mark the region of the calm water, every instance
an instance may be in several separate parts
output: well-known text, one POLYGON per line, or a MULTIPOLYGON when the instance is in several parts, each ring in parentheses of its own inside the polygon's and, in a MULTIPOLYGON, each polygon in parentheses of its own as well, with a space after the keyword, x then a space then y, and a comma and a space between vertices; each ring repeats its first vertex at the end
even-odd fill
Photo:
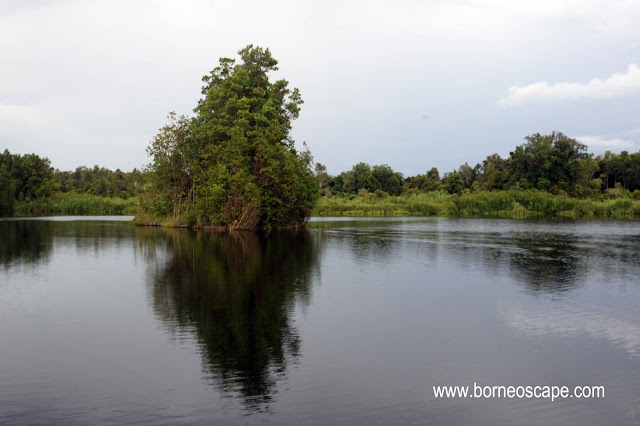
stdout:
POLYGON ((304 233, 266 236, 136 228, 113 218, 0 221, 0 424, 179 423, 370 424, 639 424, 640 412, 640 222, 556 222, 430 218, 414 219, 315 220, 304 233), (435 399, 432 386, 480 385, 604 385, 605 399, 435 399))

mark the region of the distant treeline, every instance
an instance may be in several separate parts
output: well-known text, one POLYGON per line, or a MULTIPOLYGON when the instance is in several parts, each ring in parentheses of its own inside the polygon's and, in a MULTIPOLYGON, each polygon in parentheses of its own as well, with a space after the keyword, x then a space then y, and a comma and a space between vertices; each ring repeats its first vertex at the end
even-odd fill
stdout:
POLYGON ((115 171, 95 165, 93 168, 79 167, 74 171, 63 171, 55 170, 53 173, 56 180, 60 185, 60 192, 86 193, 97 196, 110 197, 116 197, 124 199, 138 195, 144 184, 148 179, 147 175, 143 172, 137 169, 130 172, 124 172, 119 169, 115 171))
MULTIPOLYGON (((435 167, 420 175, 407 177, 386 165, 355 164, 352 169, 331 177, 324 166, 318 162, 315 167, 315 178, 322 197, 313 214, 481 214, 514 210, 511 202, 515 201, 515 211, 522 213, 519 206, 523 205, 526 211, 546 216, 569 209, 582 211, 578 216, 636 215, 635 200, 632 207, 625 204, 567 204, 569 198, 599 200, 640 199, 640 152, 630 154, 626 151, 616 154, 609 152, 596 156, 587 152, 587 146, 558 132, 547 135, 536 134, 529 136, 504 159, 495 153, 473 167, 465 163, 456 170, 441 174, 435 167), (408 196, 407 200, 389 200, 387 196, 408 196), (504 192, 502 198, 487 193, 504 192), (447 196, 463 195, 460 199, 447 196)), ((51 167, 50 161, 35 154, 18 155, 5 150, 0 156, 0 212, 22 214, 39 213, 104 214, 133 213, 137 196, 145 193, 151 180, 150 173, 135 169, 131 172, 115 171, 99 167, 79 167, 74 171, 60 171, 51 167)))
MULTIPOLYGON (((147 180, 147 174, 136 169, 131 172, 115 171, 97 166, 91 168, 79 167, 74 171, 62 171, 52 168, 49 159, 41 157, 35 154, 13 154, 6 150, 0 154, 0 212, 13 213, 17 208, 22 214, 27 206, 35 207, 43 204, 43 200, 48 200, 55 195, 59 206, 68 205, 70 200, 77 203, 83 197, 74 196, 60 197, 61 194, 85 194, 84 201, 87 207, 73 207, 69 213, 85 212, 90 215, 94 210, 110 212, 119 210, 101 208, 97 210, 90 206, 96 204, 96 197, 100 197, 100 204, 104 204, 103 198, 110 198, 126 200, 137 195, 147 180), (64 198, 66 204, 59 201, 64 198)), ((122 204, 116 200, 113 204, 122 204)))
POLYGON ((525 138, 525 142, 514 149, 506 159, 494 153, 473 167, 466 163, 455 170, 441 175, 437 168, 432 168, 424 174, 406 178, 387 165, 356 164, 350 171, 343 172, 336 176, 330 176, 322 164, 316 164, 316 177, 322 196, 352 196, 376 192, 380 195, 393 195, 425 193, 435 191, 445 191, 451 194, 470 193, 481 191, 508 190, 538 190, 557 195, 585 198, 602 198, 631 197, 633 191, 640 191, 640 153, 629 154, 626 150, 617 155, 608 151, 603 155, 595 156, 587 152, 587 146, 558 132, 548 135, 534 134, 525 138))

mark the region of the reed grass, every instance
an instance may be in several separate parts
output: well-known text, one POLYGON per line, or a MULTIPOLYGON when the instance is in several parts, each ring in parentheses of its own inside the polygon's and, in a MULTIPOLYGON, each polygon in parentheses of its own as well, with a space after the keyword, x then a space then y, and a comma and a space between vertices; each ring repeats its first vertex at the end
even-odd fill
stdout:
POLYGON ((56 193, 49 197, 28 201, 18 201, 14 207, 14 215, 21 216, 41 214, 48 215, 134 215, 137 213, 137 198, 124 199, 115 197, 102 197, 88 194, 70 193, 56 193))
POLYGON ((487 191, 457 195, 452 195, 441 191, 419 194, 380 197, 372 194, 351 198, 347 197, 339 197, 321 198, 316 205, 313 216, 469 216, 512 217, 520 218, 537 217, 553 218, 558 217, 581 218, 597 217, 606 218, 640 217, 640 201, 627 198, 611 199, 581 199, 554 195, 544 191, 528 190, 510 190, 508 191, 487 191))
MULTIPOLYGON (((442 191, 396 196, 380 196, 371 194, 355 197, 322 197, 317 203, 312 216, 426 216, 503 217, 524 218, 537 217, 552 218, 557 217, 580 218, 627 218, 640 217, 640 200, 627 198, 607 199, 581 199, 554 195, 543 191, 529 190, 511 190, 507 191, 487 191, 452 195, 442 191)), ((136 198, 123 199, 72 193, 59 193, 47 198, 16 202, 14 215, 21 216, 40 214, 103 215, 137 215, 135 223, 140 224, 151 224, 169 227, 180 227, 189 222, 182 218, 159 218, 147 217, 139 214, 136 198)))

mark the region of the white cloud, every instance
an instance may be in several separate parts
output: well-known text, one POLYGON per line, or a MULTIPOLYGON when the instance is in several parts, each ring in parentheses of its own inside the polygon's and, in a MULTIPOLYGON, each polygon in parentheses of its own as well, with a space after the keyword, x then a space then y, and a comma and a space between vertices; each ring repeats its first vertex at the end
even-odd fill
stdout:
POLYGON ((586 135, 575 137, 575 139, 593 149, 631 149, 635 147, 634 142, 628 139, 617 138, 613 138, 599 135, 586 135))
POLYGON ((635 64, 630 64, 626 73, 615 73, 605 81, 595 78, 585 84, 573 82, 566 82, 551 84, 545 81, 535 83, 525 86, 514 86, 508 89, 508 94, 497 102, 503 106, 515 106, 531 102, 542 101, 551 101, 585 99, 608 99, 629 96, 640 92, 640 68, 635 64))
POLYGON ((640 357, 640 323, 631 318, 627 318, 613 312, 593 312, 586 310, 538 308, 540 309, 532 309, 521 306, 519 307, 508 307, 504 309, 503 313, 507 323, 524 334, 531 336, 555 336, 572 337, 584 334, 595 340, 607 340, 614 346, 624 350, 632 357, 640 357))
MULTIPOLYGON (((180 2, 105 0, 37 0, 22 2, 0 0, 0 148, 19 153, 36 152, 49 157, 56 168, 71 169, 84 164, 129 169, 149 162, 144 150, 170 110, 190 114, 200 95, 201 77, 215 66, 220 56, 230 56, 249 43, 270 47, 282 70, 273 78, 285 78, 301 90, 305 103, 300 119, 293 125, 296 141, 307 141, 316 159, 327 165, 332 174, 351 168, 353 162, 388 163, 407 174, 423 173, 425 168, 451 169, 466 161, 478 161, 491 151, 506 151, 533 128, 582 129, 585 117, 570 111, 563 117, 536 112, 513 116, 504 124, 504 114, 486 107, 512 82, 536 82, 544 72, 578 82, 576 75, 610 77, 609 64, 639 64, 640 4, 623 0, 569 0, 551 3, 534 0, 448 0, 418 1, 364 0, 314 2, 242 0, 235 2, 185 0, 180 2), (411 156, 396 148, 402 141, 416 141, 411 156), (433 116, 426 127, 420 117, 424 111, 433 116)), ((606 105, 594 105, 593 115, 600 118, 589 127, 589 134, 610 134, 620 129, 638 127, 635 104, 612 112, 606 105)), ((612 134, 640 142, 635 134, 612 134)))

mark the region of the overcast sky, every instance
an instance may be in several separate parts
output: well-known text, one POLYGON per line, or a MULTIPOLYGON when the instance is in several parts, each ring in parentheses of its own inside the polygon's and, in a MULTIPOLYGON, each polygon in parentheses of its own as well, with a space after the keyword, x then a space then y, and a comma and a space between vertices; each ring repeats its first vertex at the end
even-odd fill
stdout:
POLYGON ((335 174, 362 160, 371 164, 387 164, 409 176, 435 167, 447 172, 466 162, 473 165, 495 151, 504 157, 529 134, 557 130, 586 143, 592 152, 640 150, 640 2, 624 1, 335 1, 302 2, 244 1, 0 1, 0 149, 48 156, 54 167, 65 170, 86 164, 130 170, 150 162, 144 150, 170 111, 190 115, 200 96, 201 78, 217 65, 219 57, 234 57, 239 49, 251 43, 270 48, 280 67, 278 75, 300 89, 305 103, 292 133, 298 142, 307 141, 315 159, 335 174))

